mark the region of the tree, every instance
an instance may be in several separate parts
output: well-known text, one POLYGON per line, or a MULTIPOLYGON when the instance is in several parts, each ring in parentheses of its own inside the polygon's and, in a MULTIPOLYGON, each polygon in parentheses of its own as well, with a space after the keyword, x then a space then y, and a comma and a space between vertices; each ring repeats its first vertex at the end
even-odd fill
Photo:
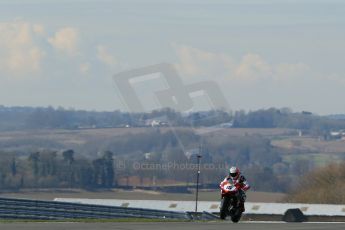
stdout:
POLYGON ((64 153, 62 153, 64 161, 68 163, 68 165, 71 165, 74 161, 74 151, 70 149, 68 150, 62 152, 64 153))
POLYGON ((57 155, 56 151, 45 151, 47 152, 42 152, 40 155, 40 175, 44 177, 47 176, 55 176, 57 172, 57 163, 56 159, 57 155))
POLYGON ((335 204, 345 204, 345 187, 344 183, 345 179, 345 162, 341 162, 328 165, 324 167, 315 169, 304 176, 300 180, 297 186, 295 187, 293 192, 291 192, 287 198, 287 201, 291 202, 306 203, 312 203, 335 204))
POLYGON ((108 188, 110 188, 113 186, 114 180, 114 168, 113 153, 109 151, 105 151, 103 157, 103 164, 105 177, 104 186, 108 188))
POLYGON ((97 159, 92 161, 93 171, 93 183, 97 186, 99 186, 104 187, 105 183, 105 172, 103 166, 103 159, 97 159))
POLYGON ((12 158, 11 167, 10 165, 11 169, 11 172, 12 176, 16 176, 17 172, 17 166, 15 157, 12 158))
POLYGON ((80 160, 76 161, 75 162, 73 165, 75 170, 76 184, 80 186, 79 187, 83 188, 90 189, 94 188, 96 186, 94 180, 93 175, 94 177, 94 169, 90 163, 90 161, 86 159, 78 159, 80 160))
POLYGON ((75 183, 75 169, 74 164, 75 166, 74 151, 70 149, 62 152, 63 160, 60 164, 63 170, 58 174, 60 174, 60 178, 68 184, 68 186, 73 187, 75 183))
POLYGON ((34 152, 36 153, 31 153, 29 156, 28 160, 31 162, 31 166, 34 176, 37 177, 39 172, 39 168, 40 154, 39 152, 34 152))

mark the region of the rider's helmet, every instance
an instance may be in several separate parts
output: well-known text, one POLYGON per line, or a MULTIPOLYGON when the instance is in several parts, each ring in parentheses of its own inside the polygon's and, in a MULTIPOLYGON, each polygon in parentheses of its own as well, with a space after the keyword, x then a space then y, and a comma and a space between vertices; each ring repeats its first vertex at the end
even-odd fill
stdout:
POLYGON ((229 176, 233 179, 238 179, 239 175, 240 175, 240 171, 238 167, 234 167, 234 166, 230 168, 229 171, 229 176))

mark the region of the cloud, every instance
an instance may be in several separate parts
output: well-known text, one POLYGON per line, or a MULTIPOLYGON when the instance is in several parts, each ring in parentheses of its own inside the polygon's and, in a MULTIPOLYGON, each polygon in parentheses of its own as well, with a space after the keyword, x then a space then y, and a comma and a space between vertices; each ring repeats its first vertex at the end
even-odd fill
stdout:
POLYGON ((53 37, 48 38, 48 42, 57 50, 64 53, 72 56, 77 54, 79 35, 77 29, 76 29, 72 27, 65 27, 60 29, 55 33, 53 37))
POLYGON ((110 66, 114 66, 118 64, 118 62, 116 58, 108 52, 106 47, 102 45, 98 45, 100 46, 97 46, 97 58, 102 62, 110 66))
POLYGON ((177 71, 185 75, 193 76, 198 75, 208 75, 214 77, 221 75, 225 73, 229 73, 234 66, 233 58, 227 55, 220 53, 216 53, 210 52, 187 46, 179 46, 173 43, 173 47, 175 50, 179 61, 176 65, 177 71))
POLYGON ((33 31, 38 35, 42 35, 42 37, 45 33, 45 30, 43 26, 38 24, 35 24, 31 27, 33 27, 33 31))
POLYGON ((81 63, 79 67, 80 73, 85 74, 89 73, 90 69, 90 63, 82 63, 82 65, 81 63))
POLYGON ((242 60, 235 70, 235 75, 240 78, 250 79, 254 79, 260 77, 260 78, 264 78, 268 77, 272 75, 272 67, 268 64, 266 62, 260 55, 256 54, 246 54, 242 59, 242 60))
POLYGON ((272 64, 265 60, 265 58, 258 54, 254 53, 249 53, 244 55, 240 58, 235 58, 230 55, 223 53, 206 51, 193 47, 173 44, 178 60, 179 61, 175 65, 179 73, 185 76, 191 76, 198 77, 205 76, 213 78, 216 76, 238 81, 256 81, 264 79, 269 79, 277 81, 286 80, 290 78, 303 75, 311 69, 305 63, 284 63, 272 64))
MULTIPOLYGON (((43 64, 46 58, 47 59, 54 60, 56 53, 50 51, 52 50, 47 48, 50 44, 56 51, 57 49, 59 55, 75 56, 75 55, 79 54, 78 45, 80 40, 78 30, 72 27, 65 27, 53 30, 53 36, 49 36, 44 25, 29 22, 21 20, 18 21, 0 22, 0 73, 4 76, 20 75, 22 76, 27 75, 35 76, 39 74, 39 72, 43 73, 43 64)), ((79 68, 80 73, 85 74, 90 70, 90 63, 83 63, 82 60, 76 60, 76 66, 80 65, 79 68)), ((51 69, 53 63, 45 62, 51 69)))
POLYGON ((45 53, 36 40, 37 40, 39 30, 43 31, 43 26, 39 25, 34 25, 28 22, 20 21, 16 21, 12 22, 0 22, 0 70, 7 73, 16 74, 20 74, 28 72, 35 72, 41 70, 41 63, 45 53))

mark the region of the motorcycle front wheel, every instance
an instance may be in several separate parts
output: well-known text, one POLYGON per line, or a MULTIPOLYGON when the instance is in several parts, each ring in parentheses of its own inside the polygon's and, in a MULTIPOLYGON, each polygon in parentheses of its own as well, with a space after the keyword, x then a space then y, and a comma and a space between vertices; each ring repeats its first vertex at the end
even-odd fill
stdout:
POLYGON ((226 197, 223 197, 221 201, 220 212, 220 219, 224 220, 228 214, 229 210, 230 202, 230 198, 225 196, 226 197))
POLYGON ((231 216, 231 219, 233 223, 238 223, 241 218, 242 214, 239 210, 239 213, 237 213, 231 216))
POLYGON ((233 209, 233 212, 231 214, 231 219, 233 223, 235 223, 239 222, 239 219, 240 221, 242 215, 242 211, 239 206, 235 206, 233 209))

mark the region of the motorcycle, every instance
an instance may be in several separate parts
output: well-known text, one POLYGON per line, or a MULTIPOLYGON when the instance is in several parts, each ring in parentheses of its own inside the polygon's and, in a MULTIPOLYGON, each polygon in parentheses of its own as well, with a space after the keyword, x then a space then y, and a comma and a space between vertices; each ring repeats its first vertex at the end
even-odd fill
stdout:
POLYGON ((220 208, 220 219, 224 220, 228 216, 232 217, 231 218, 232 222, 237 223, 240 219, 242 215, 242 209, 240 208, 239 189, 234 185, 227 181, 226 182, 222 182, 222 186, 221 193, 222 198, 220 208))

